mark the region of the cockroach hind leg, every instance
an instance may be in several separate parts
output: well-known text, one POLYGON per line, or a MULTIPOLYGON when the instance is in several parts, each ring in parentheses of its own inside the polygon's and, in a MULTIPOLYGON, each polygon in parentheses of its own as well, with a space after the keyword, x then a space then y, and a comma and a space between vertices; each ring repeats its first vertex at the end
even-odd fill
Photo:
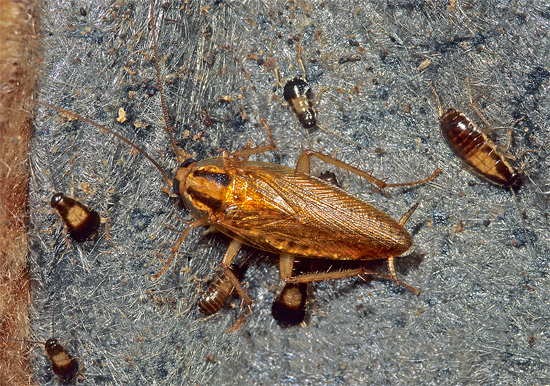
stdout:
POLYGON ((304 150, 300 155, 296 167, 296 171, 308 174, 310 173, 310 161, 311 157, 315 157, 323 161, 342 169, 353 173, 364 178, 371 183, 375 185, 385 194, 385 189, 389 187, 397 187, 412 186, 428 182, 434 179, 437 175, 441 173, 441 169, 437 167, 430 177, 424 179, 411 182, 388 184, 385 180, 379 179, 364 171, 332 157, 316 151, 310 150, 304 150))
POLYGON ((266 152, 267 151, 272 151, 276 149, 276 144, 272 136, 271 131, 269 127, 266 122, 265 118, 260 118, 260 121, 266 129, 270 143, 267 145, 262 145, 255 147, 250 147, 248 146, 243 149, 235 151, 231 153, 225 151, 222 153, 222 157, 227 158, 244 158, 245 160, 252 155, 266 152))
POLYGON ((285 283, 293 283, 310 282, 332 280, 356 276, 369 275, 384 278, 404 287, 408 289, 416 295, 420 294, 420 291, 399 279, 393 266, 393 257, 388 258, 388 264, 391 275, 384 274, 379 272, 367 270, 365 267, 346 270, 309 274, 303 274, 296 276, 284 278, 285 283))
POLYGON ((232 333, 238 331, 244 324, 245 317, 247 316, 247 315, 251 310, 249 306, 247 306, 245 310, 242 314, 232 326, 228 331, 228 332, 232 333))

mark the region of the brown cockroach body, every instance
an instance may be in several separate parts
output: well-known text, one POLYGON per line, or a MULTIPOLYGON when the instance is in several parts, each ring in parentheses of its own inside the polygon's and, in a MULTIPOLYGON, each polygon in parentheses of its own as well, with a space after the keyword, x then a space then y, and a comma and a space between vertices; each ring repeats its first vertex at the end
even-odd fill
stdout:
POLYGON ((71 238, 77 242, 82 242, 93 236, 97 231, 101 223, 101 219, 98 213, 94 210, 89 208, 80 202, 71 197, 67 196, 62 193, 55 193, 51 199, 51 205, 57 212, 64 223, 71 238))
POLYGON ((221 309, 225 304, 234 287, 230 279, 224 271, 220 271, 214 276, 207 289, 202 295, 198 303, 198 305, 202 313, 206 315, 210 315, 215 313, 221 309))
POLYGON ((440 126, 442 134, 446 142, 455 155, 461 159, 470 171, 496 185, 517 191, 522 185, 523 181, 521 172, 513 166, 510 160, 502 149, 492 141, 467 117, 456 109, 450 108, 440 116, 440 126))
POLYGON ((22 340, 24 342, 44 345, 45 350, 50 362, 52 372, 59 378, 62 383, 67 384, 73 383, 80 370, 80 368, 78 360, 74 358, 64 346, 59 343, 58 339, 54 337, 54 316, 52 316, 52 337, 46 340, 46 342, 22 340))
MULTIPOLYGON (((454 108, 449 108, 444 112, 438 95, 433 85, 430 85, 437 101, 441 133, 449 147, 456 156, 460 158, 469 170, 476 175, 498 186, 510 189, 512 192, 520 189, 523 183, 523 172, 515 167, 511 161, 514 157, 507 152, 511 141, 511 136, 509 130, 507 144, 503 147, 496 144, 468 117, 454 108)), ((471 108, 488 124, 472 101, 469 81, 467 78, 468 91, 471 108)))
POLYGON ((63 384, 72 384, 79 372, 80 368, 78 360, 74 358, 64 346, 60 344, 57 338, 52 337, 45 342, 24 340, 24 342, 44 345, 45 350, 51 365, 51 370, 59 379, 63 384))
POLYGON ((360 260, 387 259, 391 277, 397 282, 393 259, 405 252, 412 246, 412 238, 403 226, 416 207, 408 211, 399 222, 373 206, 335 186, 309 174, 310 157, 314 156, 367 178, 382 189, 392 186, 408 186, 432 180, 440 171, 436 170, 433 175, 424 180, 403 184, 387 184, 356 168, 318 152, 307 150, 302 152, 296 169, 263 162, 242 160, 238 159, 271 149, 274 145, 248 149, 231 154, 224 152, 222 156, 197 162, 191 159, 186 160, 177 171, 173 184, 174 192, 179 195, 195 220, 184 232, 182 238, 194 227, 208 225, 233 239, 222 261, 224 270, 243 299, 250 305, 251 301, 230 269, 230 264, 243 244, 281 255, 281 277, 288 282, 307 282, 352 276, 366 272, 362 269, 317 274, 292 276, 294 256, 340 260, 360 260))

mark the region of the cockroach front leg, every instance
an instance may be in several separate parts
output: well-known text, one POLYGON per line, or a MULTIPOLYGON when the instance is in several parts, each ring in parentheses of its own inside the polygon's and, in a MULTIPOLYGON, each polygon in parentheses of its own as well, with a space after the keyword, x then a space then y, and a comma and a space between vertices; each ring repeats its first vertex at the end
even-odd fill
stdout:
POLYGON ((151 281, 156 281, 166 270, 169 266, 174 256, 177 252, 182 243, 185 239, 191 229, 198 227, 208 225, 202 220, 196 220, 187 226, 187 227, 182 233, 172 248, 170 255, 167 261, 161 270, 156 274, 151 277, 151 281))
POLYGON ((243 325, 245 316, 250 312, 252 301, 242 287, 236 275, 232 272, 231 265, 232 261, 235 257, 243 244, 239 241, 234 239, 230 244, 226 252, 222 261, 222 266, 226 275, 230 280, 234 287, 237 291, 243 300, 248 305, 243 313, 229 330, 229 332, 235 332, 243 325))

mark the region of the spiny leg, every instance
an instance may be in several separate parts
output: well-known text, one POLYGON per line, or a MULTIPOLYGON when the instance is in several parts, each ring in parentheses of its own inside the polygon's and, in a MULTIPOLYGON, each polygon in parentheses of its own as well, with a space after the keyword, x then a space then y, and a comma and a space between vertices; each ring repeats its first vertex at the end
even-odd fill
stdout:
POLYGON ((233 260, 236 256, 240 249, 242 245, 240 241, 233 239, 230 244, 223 258, 222 262, 222 266, 226 275, 228 276, 237 291, 243 300, 247 303, 248 307, 252 306, 252 301, 242 287, 238 279, 231 269, 231 264, 233 260))
POLYGON ((342 161, 316 151, 308 150, 303 150, 296 165, 296 171, 309 174, 310 170, 310 160, 313 156, 323 161, 342 169, 346 170, 364 178, 377 186, 385 195, 385 188, 391 187, 412 186, 431 181, 442 171, 438 167, 431 176, 424 179, 411 182, 403 183, 387 184, 385 180, 381 180, 362 170, 354 167, 342 161))
POLYGON ((294 261, 294 256, 286 254, 280 256, 280 264, 281 278, 287 283, 303 283, 339 279, 363 275, 370 275, 385 278, 405 287, 415 294, 419 294, 419 290, 400 280, 390 275, 368 270, 364 267, 353 269, 323 272, 323 273, 302 274, 295 276, 288 276, 288 269, 292 270, 292 268, 294 261))
POLYGON ((222 261, 222 266, 225 273, 243 300, 247 305, 246 309, 229 330, 229 332, 234 332, 238 330, 244 323, 244 319, 251 309, 252 301, 242 287, 238 279, 231 269, 231 265, 232 261, 235 257, 243 244, 239 241, 234 239, 230 244, 226 252, 222 261))
POLYGON ((222 158, 244 158, 245 160, 252 155, 274 150, 276 149, 275 141, 274 141, 272 136, 271 131, 264 118, 260 118, 260 122, 264 125, 268 135, 270 143, 269 145, 262 145, 252 148, 247 146, 246 148, 229 153, 228 151, 222 150, 222 158))

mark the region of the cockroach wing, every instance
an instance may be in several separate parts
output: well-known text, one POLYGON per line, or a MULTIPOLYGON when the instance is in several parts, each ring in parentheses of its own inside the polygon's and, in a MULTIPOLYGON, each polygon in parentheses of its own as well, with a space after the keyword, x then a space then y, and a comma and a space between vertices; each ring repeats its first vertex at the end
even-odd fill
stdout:
POLYGON ((381 259, 391 256, 397 256, 408 250, 412 244, 411 237, 395 220, 375 207, 324 181, 286 167, 267 163, 243 161, 236 165, 236 173, 232 184, 231 197, 227 197, 223 220, 213 225, 218 230, 253 247, 272 252, 280 252, 298 255, 343 260, 358 260, 381 259))

